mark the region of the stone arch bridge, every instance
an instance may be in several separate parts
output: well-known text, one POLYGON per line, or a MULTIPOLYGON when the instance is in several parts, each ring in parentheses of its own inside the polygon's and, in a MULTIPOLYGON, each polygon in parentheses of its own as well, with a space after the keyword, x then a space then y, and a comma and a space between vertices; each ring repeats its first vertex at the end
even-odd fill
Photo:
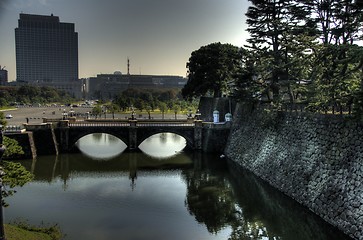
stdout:
POLYGON ((138 146, 147 138, 155 134, 168 132, 178 134, 186 139, 187 148, 193 150, 201 150, 204 152, 223 152, 230 132, 231 122, 214 124, 210 122, 204 122, 200 120, 119 120, 96 120, 84 121, 52 119, 43 119, 43 124, 24 124, 27 133, 31 134, 31 146, 33 155, 57 154, 63 152, 74 152, 78 151, 75 144, 81 137, 94 133, 105 133, 113 135, 123 141, 127 146, 127 150, 132 151, 138 151, 138 146))
POLYGON ((114 121, 104 122, 100 121, 90 122, 85 121, 79 122, 70 122, 66 120, 64 121, 60 121, 55 129, 57 133, 57 142, 61 152, 69 152, 74 150, 77 141, 84 136, 94 133, 105 133, 110 134, 120 139, 128 146, 127 149, 131 151, 137 150, 139 145, 147 138, 155 134, 167 132, 178 134, 186 139, 187 148, 198 150, 202 149, 203 125, 202 121, 195 121, 191 122, 183 121, 142 121, 132 120, 121 122, 112 122, 114 121))

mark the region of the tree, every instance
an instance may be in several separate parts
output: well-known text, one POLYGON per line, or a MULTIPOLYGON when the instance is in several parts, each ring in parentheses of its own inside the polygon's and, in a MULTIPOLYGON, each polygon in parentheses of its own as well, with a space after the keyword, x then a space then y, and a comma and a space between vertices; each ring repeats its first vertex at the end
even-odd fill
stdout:
POLYGON ((24 152, 22 148, 15 139, 12 139, 8 137, 4 136, 3 139, 3 143, 6 147, 6 149, 3 155, 4 158, 19 158, 24 155, 24 152))
MULTIPOLYGON (((9 189, 3 188, 2 191, 2 196, 5 197, 13 195, 17 191, 13 189, 13 188, 17 186, 22 186, 33 179, 35 177, 30 172, 25 169, 26 168, 19 163, 4 161, 3 162, 3 167, 5 174, 2 179, 4 184, 5 185, 9 187, 9 189)), ((3 198, 1 203, 3 206, 7 206, 3 198)))
POLYGON ((303 0, 299 1, 289 0, 249 0, 252 4, 247 13, 248 30, 250 34, 248 50, 242 58, 242 68, 239 80, 236 85, 238 94, 248 99, 266 97, 271 103, 278 103, 277 106, 289 96, 290 103, 294 103, 298 100, 310 102, 309 108, 313 110, 326 110, 328 106, 338 106, 341 110, 343 106, 349 106, 353 103, 363 102, 360 98, 363 94, 363 65, 362 48, 354 44, 358 40, 363 38, 361 29, 363 17, 362 4, 353 0, 303 0))
POLYGON ((361 1, 349 0, 303 0, 304 8, 310 13, 309 18, 316 23, 317 30, 320 36, 321 42, 324 44, 353 44, 353 42, 360 39, 362 34, 360 29, 362 22, 362 12, 363 6, 359 2, 361 1))
POLYGON ((174 102, 173 109, 175 116, 175 121, 177 118, 177 114, 180 110, 180 105, 175 103, 174 102))
POLYGON ((143 111, 143 110, 145 107, 145 102, 143 100, 139 99, 136 101, 135 100, 135 105, 134 105, 139 111, 143 111))
POLYGON ((357 106, 363 99, 359 100, 362 95, 358 93, 363 91, 363 83, 361 75, 363 63, 362 51, 362 47, 355 45, 356 41, 362 38, 362 33, 361 29, 363 17, 362 7, 358 1, 350 0, 316 0, 308 1, 303 2, 310 13, 309 17, 316 23, 316 29, 318 33, 321 44, 314 50, 315 60, 311 70, 314 74, 310 77, 313 83, 311 92, 312 96, 309 108, 316 111, 320 110, 325 111, 330 107, 337 108, 341 111, 344 106, 349 108, 355 102, 354 109, 361 113, 361 107, 357 106))
POLYGON ((148 119, 151 119, 151 114, 152 108, 148 103, 145 108, 146 112, 147 110, 148 115, 148 119))
POLYGON ((92 108, 92 114, 96 117, 94 118, 98 119, 96 118, 102 114, 102 110, 101 106, 98 105, 92 108))
POLYGON ((240 65, 240 53, 237 47, 230 44, 223 44, 219 43, 213 43, 202 47, 192 53, 187 64, 188 72, 188 79, 187 83, 182 90, 182 97, 188 99, 205 95, 208 93, 212 93, 214 97, 221 97, 223 93, 228 93, 231 91, 230 86, 235 79, 240 65))
POLYGON ((320 59, 315 67, 316 76, 311 87, 312 96, 310 100, 309 109, 316 111, 326 111, 331 107, 340 111, 344 108, 349 109, 354 102, 355 104, 354 109, 361 113, 359 105, 360 100, 356 98, 361 98, 359 93, 361 90, 361 69, 363 65, 363 47, 355 45, 347 44, 338 45, 326 44, 327 45, 322 45, 317 59, 320 59))
POLYGON ((114 100, 113 102, 123 111, 125 111, 129 106, 129 104, 126 97, 122 95, 118 95, 114 100))
MULTIPOLYGON (((2 179, 4 184, 8 186, 11 189, 2 189, 2 193, 4 197, 9 196, 16 192, 13 188, 17 186, 22 186, 33 179, 33 175, 29 172, 19 163, 10 162, 6 161, 3 161, 3 167, 5 174, 2 179)), ((3 136, 3 143, 6 149, 3 155, 4 158, 18 158, 25 154, 22 148, 16 140, 3 136)), ((6 206, 3 198, 2 206, 6 206)))
POLYGON ((116 104, 112 103, 108 105, 107 106, 108 111, 112 113, 112 117, 114 120, 114 116, 115 112, 119 111, 119 106, 116 104))
POLYGON ((258 69, 257 71, 258 66, 261 66, 256 58, 255 58, 252 50, 245 49, 241 48, 242 55, 241 62, 241 66, 240 72, 238 76, 233 94, 235 98, 241 101, 248 102, 253 102, 260 99, 262 94, 261 94, 264 90, 264 86, 262 82, 257 78, 258 74, 258 69))
MULTIPOLYGON (((3 184, 10 187, 9 189, 3 188, 0 190, 4 198, 5 197, 9 196, 16 192, 13 188, 17 186, 22 186, 33 179, 33 175, 29 172, 19 163, 9 162, 5 161, 1 161, 2 165, 0 167, 0 171, 4 170, 5 174, 2 178, 3 184)), ((20 154, 24 154, 23 149, 19 146, 17 141, 4 136, 2 137, 0 144, 5 145, 5 151, 3 156, 8 157, 16 157, 20 154)), ((6 121, 2 112, 0 112, 0 123, 4 126, 6 125, 6 121)), ((1 206, 7 206, 3 198, 2 198, 1 206)))
POLYGON ((310 36, 315 34, 313 30, 314 24, 306 18, 308 12, 303 5, 291 0, 248 0, 253 4, 248 8, 247 17, 248 31, 251 37, 247 41, 250 45, 248 46, 253 52, 254 63, 260 65, 254 69, 255 78, 266 88, 262 92, 270 102, 279 102, 282 97, 281 91, 282 89, 289 94, 291 102, 294 102, 293 83, 302 78, 300 75, 295 74, 303 71, 296 71, 293 66, 301 66, 296 64, 303 59, 302 53, 306 47, 304 43, 311 41, 311 39, 307 39, 301 36, 310 36))
POLYGON ((162 113, 162 119, 164 119, 164 116, 166 110, 167 112, 167 107, 166 103, 162 102, 159 102, 159 108, 162 113))

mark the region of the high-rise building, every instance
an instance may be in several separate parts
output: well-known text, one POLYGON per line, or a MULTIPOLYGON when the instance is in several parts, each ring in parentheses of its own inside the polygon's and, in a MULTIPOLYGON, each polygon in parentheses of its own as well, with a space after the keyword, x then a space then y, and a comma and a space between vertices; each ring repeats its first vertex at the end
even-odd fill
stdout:
POLYGON ((1 67, 1 64, 0 66, 0 84, 4 84, 8 82, 8 72, 9 71, 5 70, 5 67, 1 67))
POLYGON ((18 26, 15 30, 16 58, 17 81, 31 84, 48 85, 63 85, 78 80, 78 34, 73 23, 64 23, 60 21, 58 16, 49 16, 25 14, 21 14, 18 22, 18 26))

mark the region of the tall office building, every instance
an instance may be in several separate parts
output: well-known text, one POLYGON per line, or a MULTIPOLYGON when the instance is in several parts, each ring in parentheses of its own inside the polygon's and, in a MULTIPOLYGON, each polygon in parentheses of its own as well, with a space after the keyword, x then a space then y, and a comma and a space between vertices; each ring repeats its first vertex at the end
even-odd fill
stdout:
POLYGON ((8 72, 9 71, 5 70, 5 67, 1 67, 1 64, 0 66, 0 84, 6 84, 8 81, 8 72))
POLYGON ((59 17, 53 15, 49 16, 25 14, 21 14, 18 23, 18 28, 15 29, 16 59, 17 81, 32 84, 61 86, 76 80, 78 80, 78 34, 73 23, 64 23, 59 21, 59 17))

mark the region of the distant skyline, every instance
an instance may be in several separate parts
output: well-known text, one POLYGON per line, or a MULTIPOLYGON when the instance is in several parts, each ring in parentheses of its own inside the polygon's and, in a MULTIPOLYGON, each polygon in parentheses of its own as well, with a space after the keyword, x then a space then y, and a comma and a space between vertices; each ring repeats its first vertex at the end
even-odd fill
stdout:
POLYGON ((229 43, 238 46, 242 46, 248 36, 245 16, 248 6, 248 0, 117 0, 0 0, 0 65, 5 66, 9 74, 9 81, 16 80, 15 49, 15 30, 17 26, 20 13, 59 16, 61 22, 67 22, 74 23, 79 36, 79 77, 83 78, 95 76, 101 73, 112 73, 117 70, 127 74, 127 58, 130 57, 130 74, 157 74, 186 76, 187 69, 186 64, 192 51, 196 50, 205 45, 216 42, 229 43))

